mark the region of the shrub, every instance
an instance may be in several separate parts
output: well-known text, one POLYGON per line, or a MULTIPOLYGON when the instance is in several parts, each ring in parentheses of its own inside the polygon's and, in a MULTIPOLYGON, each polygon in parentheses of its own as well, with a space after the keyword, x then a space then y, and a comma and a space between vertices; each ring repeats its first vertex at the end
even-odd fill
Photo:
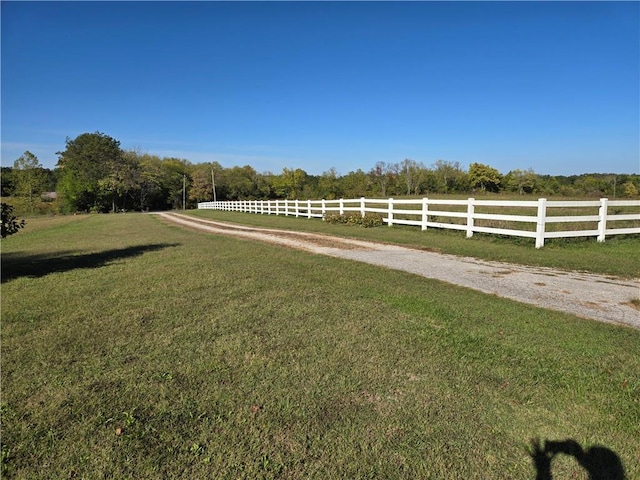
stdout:
POLYGON ((344 214, 330 213, 324 215, 323 220, 332 224, 343 224, 351 226, 356 225, 365 228, 371 228, 383 225, 384 223, 384 217, 378 214, 366 215, 363 217, 358 213, 348 213, 344 214))
POLYGON ((20 228, 24 228, 25 224, 25 219, 18 221, 17 217, 13 215, 13 206, 5 203, 1 203, 1 238, 4 238, 10 235, 14 234, 18 232, 20 228))

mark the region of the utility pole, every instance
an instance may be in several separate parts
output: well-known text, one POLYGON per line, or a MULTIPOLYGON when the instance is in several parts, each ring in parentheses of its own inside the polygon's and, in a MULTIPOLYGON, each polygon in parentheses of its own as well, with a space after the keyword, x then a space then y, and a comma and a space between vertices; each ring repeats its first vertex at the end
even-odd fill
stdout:
POLYGON ((212 180, 213 200, 215 203, 216 201, 216 195, 215 182, 214 175, 214 171, 213 169, 211 170, 212 180))
POLYGON ((186 174, 184 174, 183 177, 183 210, 187 209, 186 208, 186 174))

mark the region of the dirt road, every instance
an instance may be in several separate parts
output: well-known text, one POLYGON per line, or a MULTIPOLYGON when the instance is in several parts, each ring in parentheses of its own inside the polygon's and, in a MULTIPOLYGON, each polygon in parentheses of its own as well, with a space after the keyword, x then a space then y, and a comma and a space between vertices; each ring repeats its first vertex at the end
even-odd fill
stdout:
POLYGON ((640 279, 626 280, 607 276, 488 261, 430 252, 399 246, 354 240, 309 233, 249 227, 201 219, 175 213, 159 213, 163 219, 186 227, 217 234, 229 235, 274 243, 315 253, 358 261, 404 271, 545 308, 571 313, 581 317, 640 329, 640 312, 630 301, 640 298, 640 279))

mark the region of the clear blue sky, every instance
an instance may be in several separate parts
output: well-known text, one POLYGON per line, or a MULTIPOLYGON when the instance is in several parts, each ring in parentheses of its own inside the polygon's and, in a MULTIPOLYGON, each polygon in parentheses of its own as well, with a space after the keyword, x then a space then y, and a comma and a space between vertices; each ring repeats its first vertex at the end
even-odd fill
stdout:
POLYGON ((185 158, 194 163, 217 161, 224 167, 249 164, 260 172, 280 173, 283 168, 301 168, 314 175, 335 167, 341 175, 360 168, 367 172, 379 161, 394 163, 410 158, 428 166, 439 160, 486 163, 502 171, 532 168, 540 174, 565 175, 593 172, 640 173, 640 2, 353 2, 2 2, 1 80, 2 166, 9 166, 27 149, 36 155, 45 167, 53 168, 66 140, 82 133, 100 131, 119 140, 123 148, 136 148, 152 154, 185 158))

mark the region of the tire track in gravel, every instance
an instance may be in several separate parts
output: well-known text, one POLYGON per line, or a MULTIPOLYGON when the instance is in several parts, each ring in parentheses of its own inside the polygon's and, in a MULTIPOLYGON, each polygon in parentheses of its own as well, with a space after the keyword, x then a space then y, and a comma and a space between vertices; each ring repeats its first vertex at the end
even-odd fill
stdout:
POLYGON ((304 232, 299 232, 243 226, 197 218, 175 213, 158 213, 161 218, 184 227, 212 233, 268 242, 320 254, 367 263, 393 269, 400 270, 525 303, 574 314, 581 317, 609 323, 625 325, 640 329, 640 312, 630 301, 640 298, 640 279, 629 280, 594 274, 481 260, 415 249, 401 246, 356 240, 304 232))

